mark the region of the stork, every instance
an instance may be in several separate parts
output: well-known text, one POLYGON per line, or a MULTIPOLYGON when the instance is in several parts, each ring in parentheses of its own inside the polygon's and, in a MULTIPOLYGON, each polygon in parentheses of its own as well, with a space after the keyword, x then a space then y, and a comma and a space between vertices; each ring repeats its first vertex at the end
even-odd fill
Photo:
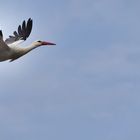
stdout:
POLYGON ((19 47, 19 44, 26 40, 29 36, 31 32, 33 23, 33 21, 30 17, 27 21, 26 23, 25 19, 22 24, 23 25, 19 25, 17 31, 14 31, 12 36, 11 34, 5 41, 3 38, 3 34, 1 29, 0 32, 0 63, 1 61, 10 60, 10 62, 11 62, 26 54, 32 50, 40 46, 45 45, 56 45, 56 44, 49 42, 43 41, 39 41, 41 40, 33 42, 32 44, 25 48, 19 47))

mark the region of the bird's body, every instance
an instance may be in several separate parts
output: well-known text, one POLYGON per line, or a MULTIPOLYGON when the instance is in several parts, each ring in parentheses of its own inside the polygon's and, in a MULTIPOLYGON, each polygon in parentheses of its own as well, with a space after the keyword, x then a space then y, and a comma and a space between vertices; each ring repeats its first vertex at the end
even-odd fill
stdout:
POLYGON ((31 32, 32 28, 32 21, 30 18, 27 22, 27 25, 25 21, 23 21, 22 26, 21 28, 21 25, 19 25, 17 33, 15 30, 13 33, 14 36, 9 36, 9 38, 4 41, 3 39, 3 35, 1 30, 0 33, 0 62, 3 61, 8 60, 13 61, 26 54, 32 50, 40 46, 45 45, 56 45, 53 43, 41 41, 38 41, 34 42, 29 46, 25 48, 19 47, 18 45, 22 42, 26 40, 29 36, 31 32))

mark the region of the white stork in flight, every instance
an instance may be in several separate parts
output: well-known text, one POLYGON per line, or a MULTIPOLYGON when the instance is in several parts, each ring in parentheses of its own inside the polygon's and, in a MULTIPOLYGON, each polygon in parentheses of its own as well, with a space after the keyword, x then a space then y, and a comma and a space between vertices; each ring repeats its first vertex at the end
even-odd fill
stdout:
POLYGON ((50 42, 42 41, 36 41, 32 43, 32 44, 25 48, 22 48, 18 46, 21 43, 26 40, 29 36, 31 32, 32 28, 33 22, 31 18, 29 18, 27 22, 23 21, 22 25, 19 25, 18 27, 18 31, 14 31, 12 36, 9 36, 9 38, 7 38, 4 42, 3 38, 3 34, 1 30, 0 31, 0 61, 10 60, 10 62, 15 60, 31 51, 32 50, 40 46, 45 45, 57 45, 55 44, 50 42))

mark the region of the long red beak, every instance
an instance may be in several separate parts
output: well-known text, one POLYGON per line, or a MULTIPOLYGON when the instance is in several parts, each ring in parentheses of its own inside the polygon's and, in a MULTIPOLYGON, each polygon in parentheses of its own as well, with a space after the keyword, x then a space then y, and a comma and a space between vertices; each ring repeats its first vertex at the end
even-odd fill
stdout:
POLYGON ((56 44, 49 42, 44 41, 43 40, 42 45, 56 45, 56 44))

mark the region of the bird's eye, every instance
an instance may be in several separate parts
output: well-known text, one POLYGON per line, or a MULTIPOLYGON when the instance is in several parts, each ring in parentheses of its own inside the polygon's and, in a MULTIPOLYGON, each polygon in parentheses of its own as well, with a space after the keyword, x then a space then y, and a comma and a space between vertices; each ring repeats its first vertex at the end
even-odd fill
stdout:
POLYGON ((41 41, 37 41, 40 43, 41 43, 41 41))

